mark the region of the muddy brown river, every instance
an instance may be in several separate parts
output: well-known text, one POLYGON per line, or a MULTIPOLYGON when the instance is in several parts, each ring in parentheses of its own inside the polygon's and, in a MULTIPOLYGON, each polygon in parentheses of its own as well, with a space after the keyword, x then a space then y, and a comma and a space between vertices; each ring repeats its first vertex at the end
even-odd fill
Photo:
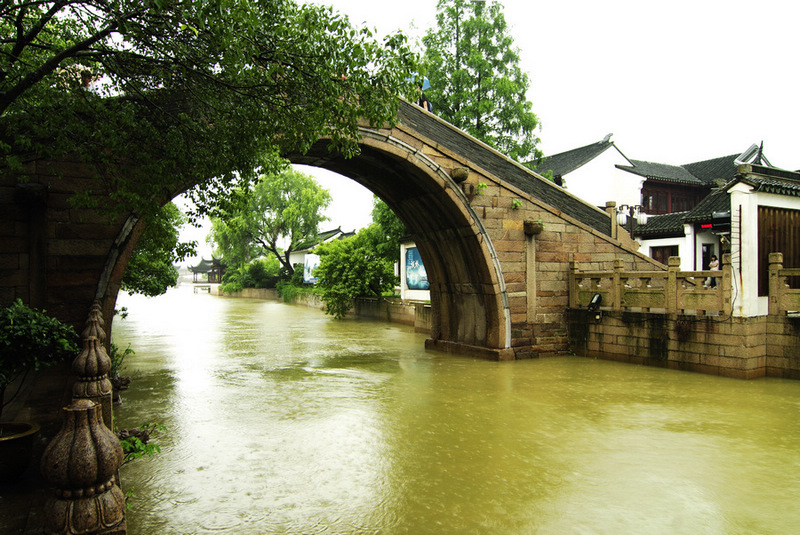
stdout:
POLYGON ((153 421, 168 427, 158 438, 162 452, 122 467, 122 491, 133 490, 128 517, 129 534, 464 534, 787 534, 800 532, 800 382, 775 379, 745 381, 573 357, 500 363, 475 360, 423 350, 424 336, 403 325, 351 320, 337 321, 319 311, 270 301, 238 300, 194 293, 186 286, 158 298, 121 296, 118 305, 129 308, 128 319, 114 321, 113 340, 123 348, 130 344, 137 353, 126 361, 125 373, 134 379, 114 413, 121 428, 153 421))

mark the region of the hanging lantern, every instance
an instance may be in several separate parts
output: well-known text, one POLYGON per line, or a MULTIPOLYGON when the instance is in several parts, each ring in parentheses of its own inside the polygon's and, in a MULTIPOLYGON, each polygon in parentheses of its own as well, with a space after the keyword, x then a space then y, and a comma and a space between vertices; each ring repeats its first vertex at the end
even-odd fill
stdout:
POLYGON ((628 205, 623 205, 618 208, 617 218, 617 222, 620 226, 624 226, 627 224, 628 214, 628 205))

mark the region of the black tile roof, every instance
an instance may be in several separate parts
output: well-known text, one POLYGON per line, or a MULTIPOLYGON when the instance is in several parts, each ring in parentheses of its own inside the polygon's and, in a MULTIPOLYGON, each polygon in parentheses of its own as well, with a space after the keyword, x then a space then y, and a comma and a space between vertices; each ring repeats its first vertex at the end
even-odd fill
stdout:
POLYGON ((773 168, 751 165, 752 172, 758 173, 758 177, 751 174, 737 176, 735 180, 726 185, 726 190, 736 183, 742 182, 751 186, 758 192, 771 193, 780 195, 800 197, 800 173, 773 168))
POLYGON ((731 155, 703 161, 686 164, 680 166, 635 160, 631 160, 633 166, 616 165, 617 168, 642 176, 649 180, 699 186, 714 186, 719 179, 727 183, 736 175, 737 169, 735 161, 739 155, 731 155))
POLYGON ((682 166, 694 176, 707 185, 715 185, 716 181, 721 179, 727 182, 731 180, 736 176, 737 168, 735 161, 739 155, 732 155, 688 164, 682 166))
POLYGON ((343 232, 340 227, 338 228, 321 232, 315 236, 297 245, 294 252, 301 252, 305 250, 310 250, 318 245, 327 241, 335 237, 340 240, 354 235, 354 232, 343 232))
POLYGON ((715 219, 714 214, 728 213, 728 220, 730 216, 730 197, 726 190, 715 188, 696 206, 692 210, 667 214, 649 216, 646 225, 636 227, 635 234, 646 238, 678 236, 684 235, 684 223, 693 223, 709 222, 715 219))
POLYGON ((693 175, 684 167, 636 160, 630 160, 633 164, 632 166, 616 165, 618 169, 624 170, 643 177, 649 180, 703 186, 705 183, 693 175))
POLYGON ((559 176, 563 176, 579 168, 594 159, 614 145, 609 136, 600 141, 583 147, 556 154, 547 156, 533 168, 539 175, 551 171, 554 177, 559 176))
POLYGON ((686 214, 685 222, 689 223, 696 222, 707 222, 712 220, 714 213, 730 212, 730 197, 726 190, 715 188, 696 206, 686 214))
POLYGON ((689 212, 677 212, 673 213, 660 215, 652 215, 648 217, 646 225, 638 225, 634 230, 635 236, 650 237, 658 237, 684 236, 684 219, 689 212))

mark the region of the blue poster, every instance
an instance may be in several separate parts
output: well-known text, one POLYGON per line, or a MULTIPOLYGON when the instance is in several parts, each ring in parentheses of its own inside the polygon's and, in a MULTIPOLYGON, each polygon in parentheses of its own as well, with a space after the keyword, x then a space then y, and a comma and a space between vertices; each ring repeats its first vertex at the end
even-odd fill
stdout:
POLYGON ((406 249, 406 285, 409 290, 428 290, 430 286, 425 268, 420 256, 417 247, 406 249))
POLYGON ((313 271, 319 266, 320 260, 319 256, 315 254, 306 254, 305 257, 303 277, 304 282, 308 284, 316 284, 319 280, 313 276, 313 271))

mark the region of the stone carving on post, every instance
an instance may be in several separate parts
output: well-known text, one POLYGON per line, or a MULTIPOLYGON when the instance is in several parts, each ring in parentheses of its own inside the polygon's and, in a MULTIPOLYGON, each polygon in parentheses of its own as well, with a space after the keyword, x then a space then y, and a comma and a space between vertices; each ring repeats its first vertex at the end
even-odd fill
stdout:
POLYGON ((86 399, 77 399, 63 409, 64 421, 61 429, 45 450, 41 462, 42 475, 56 488, 45 504, 45 532, 56 534, 126 534, 125 497, 114 479, 123 460, 123 453, 119 440, 101 420, 99 404, 86 399))
POLYGON ((90 312, 82 335, 83 343, 83 350, 73 362, 72 369, 78 378, 73 387, 73 399, 88 399, 101 405, 103 421, 109 429, 113 429, 112 412, 112 385, 108 377, 111 367, 111 361, 106 351, 104 344, 106 336, 100 304, 95 302, 90 312))
POLYGON ((112 364, 104 346, 106 336, 100 304, 96 302, 92 307, 82 334, 83 349, 73 362, 72 369, 78 378, 73 387, 73 402, 63 409, 64 421, 61 429, 46 448, 41 460, 41 471, 46 480, 55 487, 45 506, 45 532, 66 535, 89 534, 126 534, 125 498, 117 483, 117 474, 123 460, 123 452, 119 440, 112 431, 112 386, 108 376, 112 364))

